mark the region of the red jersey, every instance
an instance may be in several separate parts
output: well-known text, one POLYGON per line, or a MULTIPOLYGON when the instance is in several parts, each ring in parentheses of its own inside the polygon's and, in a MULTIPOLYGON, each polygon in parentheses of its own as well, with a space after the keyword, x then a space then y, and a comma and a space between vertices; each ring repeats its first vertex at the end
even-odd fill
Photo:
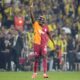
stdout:
POLYGON ((46 24, 45 27, 44 25, 42 29, 43 33, 42 35, 41 33, 41 44, 44 45, 45 44, 46 45, 48 41, 48 39, 49 39, 47 34, 49 31, 48 26, 46 24))
POLYGON ((15 16, 14 19, 15 29, 18 30, 23 30, 24 22, 24 18, 23 17, 19 17, 15 16))

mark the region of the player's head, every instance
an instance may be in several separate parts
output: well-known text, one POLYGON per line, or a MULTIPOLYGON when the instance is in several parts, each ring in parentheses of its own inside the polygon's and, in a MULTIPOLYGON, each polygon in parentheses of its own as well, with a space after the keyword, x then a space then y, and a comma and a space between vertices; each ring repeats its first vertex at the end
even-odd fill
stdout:
POLYGON ((44 16, 40 16, 38 19, 38 20, 41 25, 45 24, 45 20, 44 16))

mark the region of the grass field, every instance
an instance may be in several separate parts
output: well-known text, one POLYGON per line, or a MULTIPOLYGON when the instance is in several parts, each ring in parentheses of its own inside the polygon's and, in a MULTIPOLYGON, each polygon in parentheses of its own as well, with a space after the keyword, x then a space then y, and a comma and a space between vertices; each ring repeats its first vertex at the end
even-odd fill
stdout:
MULTIPOLYGON (((36 79, 35 80, 80 80, 80 72, 48 72, 49 78, 48 79, 44 79, 42 75, 44 74, 42 72, 38 72, 38 75, 36 79)), ((0 72, 0 80, 33 80, 31 77, 32 76, 32 72, 0 72)))

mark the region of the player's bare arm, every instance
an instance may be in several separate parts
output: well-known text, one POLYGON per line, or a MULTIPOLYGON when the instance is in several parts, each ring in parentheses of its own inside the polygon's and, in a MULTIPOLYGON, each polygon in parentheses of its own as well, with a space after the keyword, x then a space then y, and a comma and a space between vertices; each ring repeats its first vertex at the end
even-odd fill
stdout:
POLYGON ((52 42, 55 47, 55 44, 52 37, 50 32, 47 32, 47 34, 49 38, 52 42))
POLYGON ((35 21, 35 20, 33 12, 33 3, 30 3, 30 13, 32 21, 33 25, 35 21))

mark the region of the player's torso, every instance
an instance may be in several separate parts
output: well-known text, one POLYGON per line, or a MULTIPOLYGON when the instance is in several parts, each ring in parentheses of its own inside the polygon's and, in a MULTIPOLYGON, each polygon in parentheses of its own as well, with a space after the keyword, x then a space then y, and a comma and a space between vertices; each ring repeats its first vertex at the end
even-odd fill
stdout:
POLYGON ((49 39, 47 34, 49 30, 48 29, 47 25, 44 25, 42 28, 42 32, 43 30, 44 34, 41 34, 41 43, 43 44, 47 44, 48 40, 49 39))
POLYGON ((38 31, 42 30, 42 28, 39 24, 38 22, 35 22, 33 26, 34 30, 34 43, 39 44, 41 44, 41 33, 38 31))

